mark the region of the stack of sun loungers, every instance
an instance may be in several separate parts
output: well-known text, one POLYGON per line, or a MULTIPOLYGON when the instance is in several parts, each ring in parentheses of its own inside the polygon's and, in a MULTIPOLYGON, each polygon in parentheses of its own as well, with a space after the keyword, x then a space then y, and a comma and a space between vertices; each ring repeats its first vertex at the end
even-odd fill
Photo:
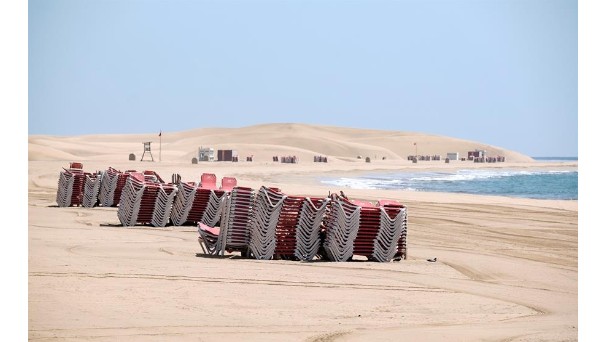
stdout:
MULTIPOLYGON (((312 198, 306 197, 302 202, 298 219, 298 223, 296 231, 296 244, 295 255, 299 260, 310 261, 318 254, 321 247, 321 242, 322 224, 329 206, 330 198, 312 198)), ((291 246, 285 243, 285 247, 280 241, 279 246, 279 254, 285 253, 291 246)))
POLYGON ((118 176, 121 172, 111 167, 101 173, 101 180, 99 193, 98 197, 100 206, 105 206, 107 207, 114 206, 114 193, 116 189, 118 178, 118 176))
POLYGON ((131 173, 122 191, 120 204, 117 215, 120 221, 123 226, 135 226, 137 221, 143 196, 145 191, 144 184, 144 176, 140 173, 131 173))
POLYGON ((155 171, 137 172, 133 170, 121 172, 110 167, 107 171, 92 173, 83 172, 81 163, 70 163, 70 167, 60 173, 56 198, 59 207, 79 205, 84 207, 105 206, 117 206, 120 223, 124 226, 133 226, 141 224, 163 227, 171 222, 175 225, 189 223, 198 224, 199 242, 205 253, 213 255, 222 255, 226 252, 240 251, 243 256, 266 260, 273 259, 284 259, 310 261, 319 256, 332 261, 349 261, 356 255, 363 256, 372 261, 385 262, 407 258, 407 207, 399 202, 390 200, 380 200, 374 204, 368 201, 349 200, 342 192, 323 198, 315 198, 287 195, 275 188, 263 186, 257 192, 247 187, 237 186, 235 177, 223 177, 218 189, 215 174, 203 173, 199 185, 193 182, 165 183, 155 171))
POLYGON ((333 194, 329 213, 327 217, 325 241, 323 247, 330 261, 347 261, 351 259, 354 253, 354 241, 357 235, 360 223, 360 217, 361 207, 340 196, 333 194))
POLYGON ((360 222, 358 232, 353 244, 353 254, 364 256, 371 260, 382 262, 387 262, 393 259, 398 253, 398 248, 399 240, 405 236, 406 232, 406 222, 407 214, 405 206, 393 201, 382 201, 375 205, 370 202, 350 201, 361 207, 360 214, 360 222))
POLYGON ((165 227, 170 220, 170 215, 175 196, 177 192, 177 186, 173 185, 174 184, 158 183, 159 191, 158 191, 154 209, 152 222, 150 222, 153 226, 160 227, 165 227))
POLYGON ((85 179, 85 174, 82 168, 82 163, 70 163, 69 169, 64 169, 60 172, 56 197, 57 204, 61 207, 78 206, 83 204, 83 198, 85 179))
POLYGON ((111 167, 102 173, 99 195, 99 206, 112 207, 118 206, 122 192, 122 190, 125 185, 130 173, 137 172, 133 170, 129 170, 122 172, 111 167))
POLYGON ((359 228, 357 231, 357 235, 353 243, 353 254, 365 256, 370 260, 374 250, 374 242, 378 234, 380 226, 380 208, 374 206, 371 202, 352 200, 350 202, 360 207, 359 228))
POLYGON ((178 191, 176 195, 170 216, 173 225, 180 226, 186 223, 188 216, 193 205, 196 194, 197 185, 193 182, 181 182, 177 184, 178 191))
POLYGON ((383 215, 384 225, 391 228, 384 228, 389 231, 383 233, 392 236, 398 236, 397 245, 397 251, 393 257, 393 259, 407 259, 407 234, 408 216, 407 207, 397 201, 385 200, 378 200, 378 206, 382 207, 386 215, 383 215))
POLYGON ((321 243, 321 225, 325 216, 326 207, 329 202, 329 198, 313 198, 297 196, 288 196, 280 194, 284 196, 277 222, 274 226, 270 225, 269 230, 275 233, 268 236, 274 240, 269 241, 274 248, 271 255, 267 255, 265 259, 267 259, 271 256, 277 259, 284 259, 310 261, 318 254, 321 243))
POLYGON ((297 259, 297 234, 300 228, 299 226, 300 220, 299 220, 305 200, 305 197, 286 196, 283 202, 274 235, 275 243, 274 254, 275 258, 295 260, 297 259))
POLYGON ((310 261, 318 254, 321 243, 321 227, 327 206, 330 198, 315 198, 288 196, 282 193, 278 189, 262 186, 254 196, 249 188, 235 188, 227 198, 222 213, 222 221, 220 227, 215 227, 199 222, 199 241, 205 252, 209 254, 223 254, 224 250, 241 250, 246 246, 249 250, 247 254, 257 259, 266 260, 275 258, 310 261), (248 240, 247 246, 243 245, 248 240))
POLYGON ((216 183, 214 174, 203 173, 201 176, 201 182, 197 185, 193 182, 185 183, 181 182, 177 185, 178 189, 174 204, 170 215, 172 223, 177 226, 188 224, 196 225, 199 221, 209 226, 214 226, 220 220, 220 206, 226 194, 225 189, 217 189, 216 183))
MULTIPOLYGON (((222 191, 218 191, 217 188, 214 174, 203 173, 201 176, 201 181, 198 186, 193 189, 187 189, 187 185, 183 188, 189 196, 193 196, 188 192, 193 191, 195 196, 191 198, 191 203, 186 203, 189 207, 185 220, 182 219, 182 221, 196 225, 198 222, 202 221, 206 211, 211 201, 211 207, 209 208, 219 209, 219 203, 224 192, 222 191)), ((207 215, 212 215, 214 219, 218 216, 210 214, 217 214, 218 210, 207 215)), ((209 224, 209 225, 213 225, 216 223, 214 222, 209 224)), ((178 225, 178 222, 173 223, 178 225)))
POLYGON ((250 234, 249 247, 252 254, 256 259, 270 260, 274 254, 276 246, 276 231, 283 204, 287 196, 275 190, 262 186, 259 190, 255 198, 253 209, 253 215, 250 224, 250 234))
POLYGON ((228 196, 226 196, 221 206, 221 212, 220 227, 206 225, 200 221, 198 225, 199 241, 205 253, 213 255, 223 255, 225 251, 241 251, 241 255, 249 255, 248 251, 250 236, 250 221, 252 221, 255 192, 252 188, 237 186, 232 189, 228 196))
POLYGON ((126 171, 118 174, 116 183, 116 187, 114 192, 114 196, 112 206, 118 206, 121 198, 122 190, 126 183, 130 173, 137 172, 134 170, 128 170, 126 171))
POLYGON ((250 237, 249 223, 253 215, 253 208, 255 192, 253 189, 246 187, 234 187, 231 192, 229 199, 226 203, 226 220, 222 219, 220 227, 222 228, 221 237, 225 241, 224 250, 242 250, 247 249, 250 237))
POLYGON ((168 223, 173 201, 178 188, 174 185, 150 181, 146 181, 146 177, 143 173, 135 172, 130 172, 127 177, 122 191, 118 208, 118 217, 123 226, 134 226, 137 224, 150 224, 156 227, 163 227, 168 223))
POLYGON ((348 261, 355 255, 364 256, 373 261, 386 262, 407 257, 407 207, 396 201, 381 200, 375 205, 370 202, 365 201, 349 200, 341 196, 333 195, 330 212, 327 218, 327 228, 324 249, 329 259, 333 261, 348 261))
POLYGON ((230 192, 227 192, 223 190, 212 190, 209 194, 209 198, 201 220, 199 221, 209 226, 215 226, 220 220, 222 211, 221 213, 222 206, 226 198, 230 192))
POLYGON ((97 172, 92 174, 86 173, 85 175, 85 179, 83 199, 82 206, 90 208, 95 207, 99 202, 99 195, 101 183, 102 175, 100 172, 97 172))
POLYGON ((206 254, 222 254, 226 251, 249 249, 245 255, 263 260, 284 259, 310 261, 324 252, 325 257, 331 261, 349 261, 356 255, 363 256, 372 261, 383 262, 405 258, 407 254, 407 207, 395 201, 379 201, 375 204, 365 201, 349 200, 342 196, 335 195, 325 198, 311 198, 285 195, 277 189, 262 186, 256 194, 251 189, 235 187, 223 203, 219 228, 199 222, 199 242, 206 254))

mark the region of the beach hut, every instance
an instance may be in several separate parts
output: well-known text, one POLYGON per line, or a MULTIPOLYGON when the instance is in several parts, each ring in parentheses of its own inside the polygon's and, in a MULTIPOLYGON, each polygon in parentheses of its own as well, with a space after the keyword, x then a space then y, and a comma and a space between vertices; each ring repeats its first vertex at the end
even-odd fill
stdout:
POLYGON ((215 152, 213 148, 205 147, 206 148, 200 147, 199 146, 198 153, 198 161, 214 161, 215 159, 215 152))
POLYGON ((468 151, 468 160, 475 160, 479 158, 480 159, 485 159, 486 153, 486 151, 485 150, 481 150, 477 149, 474 151, 468 151))
POLYGON ((459 153, 457 152, 448 152, 447 155, 447 159, 452 160, 457 160, 455 161, 459 160, 459 153))
POLYGON ((238 155, 237 151, 233 150, 218 150, 217 153, 217 161, 235 161, 235 158, 238 162, 238 155))

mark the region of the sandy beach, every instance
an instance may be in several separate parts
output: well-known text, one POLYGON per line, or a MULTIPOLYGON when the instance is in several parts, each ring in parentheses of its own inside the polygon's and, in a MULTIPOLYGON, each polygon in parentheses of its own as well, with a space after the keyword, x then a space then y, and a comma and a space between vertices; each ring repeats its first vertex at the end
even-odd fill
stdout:
POLYGON ((105 135, 72 137, 28 136, 28 334, 30 340, 161 341, 373 341, 377 340, 424 341, 578 341, 578 201, 520 199, 507 197, 389 190, 360 190, 332 188, 317 182, 320 175, 340 175, 387 171, 456 170, 461 168, 540 169, 578 169, 577 162, 556 164, 541 163, 519 153, 473 142, 437 136, 298 125, 266 125, 242 129, 202 129, 184 132, 163 132, 161 153, 158 135, 105 135), (198 181, 203 171, 237 178, 238 184, 256 189, 263 185, 277 187, 287 194, 321 196, 344 190, 352 198, 371 200, 396 199, 408 207, 408 259, 397 262, 381 263, 358 260, 343 263, 320 261, 307 262, 243 259, 235 254, 222 257, 202 256, 195 226, 154 228, 145 226, 121 227, 114 207, 56 207, 58 173, 72 161, 82 162, 87 173, 112 167, 119 170, 154 170, 166 180, 178 172, 184 181, 198 181), (421 155, 459 152, 463 157, 469 149, 482 148, 492 155, 506 156, 506 163, 486 163, 429 161, 414 164, 405 157, 414 153, 413 141, 421 155), (240 162, 191 162, 200 146, 239 150, 240 162), (142 160, 142 141, 153 141, 154 162, 142 160), (300 160, 297 164, 273 163, 271 157, 297 154, 300 160), (314 155, 327 155, 329 163, 312 163, 314 155), (254 162, 244 162, 247 155, 254 155, 254 162), (136 161, 127 160, 130 153, 137 155, 136 161))

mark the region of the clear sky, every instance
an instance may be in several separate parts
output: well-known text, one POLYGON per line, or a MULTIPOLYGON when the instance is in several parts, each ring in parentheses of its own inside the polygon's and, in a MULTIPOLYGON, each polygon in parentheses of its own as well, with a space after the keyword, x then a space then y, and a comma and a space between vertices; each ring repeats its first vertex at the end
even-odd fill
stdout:
POLYGON ((531 156, 578 156, 578 2, 571 0, 487 0, 315 1, 225 1, 136 1, 28 0, 28 133, 58 135, 171 132, 203 127, 240 127, 263 123, 288 122, 421 132, 473 140, 522 152, 531 156))

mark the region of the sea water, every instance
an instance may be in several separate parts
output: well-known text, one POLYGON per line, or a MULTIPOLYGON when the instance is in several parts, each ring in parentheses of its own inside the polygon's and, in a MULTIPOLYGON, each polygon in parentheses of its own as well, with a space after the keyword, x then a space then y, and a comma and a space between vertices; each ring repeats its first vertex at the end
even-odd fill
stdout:
MULTIPOLYGON (((543 170, 530 171, 526 170, 494 169, 466 169, 450 171, 432 172, 398 172, 369 174, 356 177, 324 178, 320 179, 321 183, 339 187, 358 189, 376 189, 445 192, 516 197, 540 199, 578 200, 578 170, 561 170, 557 168, 553 170, 544 168, 543 170)), ((554 157, 540 157, 548 159, 536 159, 544 163, 552 161, 559 162, 577 160, 577 158, 566 159, 554 157)))

